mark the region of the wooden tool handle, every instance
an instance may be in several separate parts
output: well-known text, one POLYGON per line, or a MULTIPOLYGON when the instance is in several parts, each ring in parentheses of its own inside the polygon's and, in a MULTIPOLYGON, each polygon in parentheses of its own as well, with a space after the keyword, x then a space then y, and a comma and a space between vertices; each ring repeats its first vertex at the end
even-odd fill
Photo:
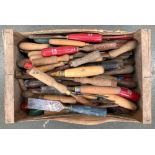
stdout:
MULTIPOLYGON (((67 96, 59 95, 43 95, 43 99, 50 100, 59 101, 63 103, 76 104, 76 102, 75 98, 67 96)), ((40 97, 42 97, 41 95, 40 97)))
POLYGON ((41 51, 29 51, 28 56, 29 57, 33 55, 41 55, 41 51))
POLYGON ((136 81, 132 80, 121 80, 119 81, 118 82, 118 86, 120 86, 130 88, 135 88, 136 86, 136 81))
POLYGON ((97 51, 97 50, 101 51, 113 49, 117 49, 120 45, 118 43, 114 42, 106 42, 108 43, 103 43, 99 44, 89 45, 82 48, 80 50, 88 52, 91 51, 97 51))
POLYGON ((37 59, 43 58, 43 56, 39 54, 35 55, 33 55, 29 56, 29 58, 31 61, 37 59))
POLYGON ((47 72, 52 70, 57 67, 64 66, 66 64, 63 62, 59 62, 59 63, 48 65, 37 67, 35 67, 43 72, 47 72))
POLYGON ((95 78, 72 78, 72 80, 76 81, 74 82, 79 82, 83 84, 89 84, 97 86, 107 86, 116 87, 117 85, 117 81, 115 80, 109 79, 97 78, 93 77, 95 78))
POLYGON ((49 46, 49 44, 40 44, 27 42, 23 42, 19 44, 19 48, 23 50, 31 51, 34 50, 41 50, 45 48, 48 48, 49 46))
POLYGON ((72 46, 77 46, 82 47, 87 45, 89 44, 84 42, 71 40, 63 39, 50 39, 49 42, 50 44, 55 45, 63 45, 61 46, 65 45, 72 46))
POLYGON ((91 53, 90 53, 87 55, 83 57, 78 59, 72 60, 70 64, 72 67, 76 67, 89 62, 92 62, 100 58, 101 56, 100 52, 99 51, 95 51, 91 53))
POLYGON ((55 79, 51 77, 37 69, 38 68, 33 67, 32 69, 28 70, 27 69, 28 74, 39 80, 47 85, 55 88, 62 93, 67 94, 69 95, 70 93, 67 89, 67 87, 55 81, 55 79))
POLYGON ((110 57, 113 58, 114 58, 124 53, 132 50, 136 48, 137 44, 137 42, 135 41, 130 41, 128 42, 122 46, 118 49, 113 50, 109 52, 110 57))
POLYGON ((75 87, 75 92, 77 88, 77 90, 78 92, 78 90, 80 88, 80 93, 85 94, 95 94, 99 95, 112 94, 119 94, 120 92, 120 88, 118 87, 106 87, 92 86, 81 86, 81 87, 78 88, 78 86, 76 89, 75 87))
POLYGON ((117 69, 110 71, 105 72, 104 74, 108 75, 112 75, 123 74, 128 74, 133 72, 134 71, 134 67, 129 65, 125 65, 127 66, 123 66, 121 69, 117 69))
POLYGON ((38 66, 45 65, 53 64, 63 61, 69 61, 70 57, 69 55, 64 55, 62 56, 58 56, 60 57, 55 56, 42 58, 33 60, 32 62, 34 66, 38 66))
POLYGON ((93 66, 89 67, 81 67, 70 69, 65 70, 64 75, 66 77, 85 77, 97 75, 105 73, 104 72, 104 68, 101 66, 93 66))
POLYGON ((121 107, 131 110, 136 110, 137 108, 137 106, 132 102, 124 98, 117 95, 106 95, 106 98, 110 100, 115 102, 115 104, 117 104, 121 107))

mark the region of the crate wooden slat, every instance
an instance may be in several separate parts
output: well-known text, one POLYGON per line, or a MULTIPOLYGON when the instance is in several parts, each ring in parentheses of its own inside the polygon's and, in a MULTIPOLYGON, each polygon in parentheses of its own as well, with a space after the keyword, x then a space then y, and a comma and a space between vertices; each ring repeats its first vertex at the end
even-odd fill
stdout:
POLYGON ((32 121, 46 119, 78 124, 93 125, 109 122, 133 122, 135 123, 140 122, 146 124, 151 124, 151 51, 150 47, 151 41, 151 33, 149 29, 141 29, 136 32, 116 31, 108 31, 100 29, 57 29, 45 30, 30 32, 19 33, 9 29, 10 30, 5 30, 3 34, 5 59, 5 93, 4 97, 5 113, 5 123, 14 123, 20 121, 32 121), (33 34, 44 34, 70 33, 74 32, 88 32, 99 33, 107 35, 111 35, 128 34, 134 33, 134 37, 139 43, 139 44, 135 52, 136 68, 136 77, 138 81, 138 86, 137 90, 141 92, 141 98, 139 102, 139 110, 133 115, 131 117, 109 116, 105 118, 101 117, 90 117, 82 115, 72 114, 67 115, 63 116, 53 116, 49 117, 45 116, 33 117, 28 116, 20 110, 19 106, 22 100, 21 95, 21 91, 17 79, 15 79, 15 71, 18 70, 16 65, 16 61, 20 59, 21 57, 17 47, 18 47, 19 42, 23 41, 28 35, 33 34))

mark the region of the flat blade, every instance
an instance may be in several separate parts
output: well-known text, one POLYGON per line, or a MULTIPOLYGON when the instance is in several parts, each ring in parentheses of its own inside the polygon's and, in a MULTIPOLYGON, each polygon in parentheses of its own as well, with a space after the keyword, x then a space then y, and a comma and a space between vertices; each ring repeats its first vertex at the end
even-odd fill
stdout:
POLYGON ((48 111, 59 112, 63 110, 64 108, 63 104, 58 101, 47 100, 32 98, 28 98, 28 109, 32 109, 43 110, 48 111))

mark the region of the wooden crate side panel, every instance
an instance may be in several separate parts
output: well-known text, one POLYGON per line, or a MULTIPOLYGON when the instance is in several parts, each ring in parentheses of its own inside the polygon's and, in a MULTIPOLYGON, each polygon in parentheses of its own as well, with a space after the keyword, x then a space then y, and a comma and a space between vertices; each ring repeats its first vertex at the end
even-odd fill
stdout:
POLYGON ((142 90, 143 94, 142 98, 143 102, 143 123, 146 124, 150 124, 152 120, 151 117, 151 94, 152 96, 151 89, 151 73, 152 68, 151 70, 151 30, 149 29, 142 29, 141 32, 142 54, 142 90))
POLYGON ((130 34, 134 32, 122 31, 118 30, 114 31, 110 30, 98 29, 48 29, 46 30, 35 31, 29 32, 21 32, 21 34, 25 35, 25 36, 33 34, 53 34, 51 33, 55 34, 70 33, 78 33, 83 32, 87 33, 85 32, 90 33, 99 33, 105 35, 117 35, 130 34))
POLYGON ((4 60, 5 74, 5 78, 4 95, 4 99, 5 117, 5 122, 8 123, 14 123, 14 49, 13 51, 14 47, 13 34, 13 30, 9 29, 3 32, 3 36, 4 50, 4 60))

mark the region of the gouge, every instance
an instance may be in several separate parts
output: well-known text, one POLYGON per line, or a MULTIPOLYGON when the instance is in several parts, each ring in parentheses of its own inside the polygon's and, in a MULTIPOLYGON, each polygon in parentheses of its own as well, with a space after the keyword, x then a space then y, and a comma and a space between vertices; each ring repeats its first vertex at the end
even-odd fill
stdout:
POLYGON ((78 87, 74 87, 74 92, 78 94, 78 93, 85 94, 89 94, 104 95, 116 95, 114 94, 124 97, 133 101, 138 101, 140 96, 140 94, 134 91, 130 90, 126 88, 120 87, 109 87, 93 86, 76 86, 78 87))
POLYGON ((55 47, 51 47, 43 49, 42 50, 41 52, 42 56, 46 57, 53 56, 58 56, 66 54, 72 54, 76 53, 80 51, 88 52, 95 51, 102 51, 114 49, 118 49, 122 44, 123 43, 113 42, 107 42, 103 43, 90 45, 85 46, 80 48, 75 46, 67 46, 55 47))
POLYGON ((111 36, 113 35, 106 36, 101 34, 91 33, 76 33, 74 34, 68 34, 67 36, 55 35, 29 35, 29 38, 32 39, 46 38, 47 39, 56 38, 61 39, 59 38, 63 39, 62 38, 73 40, 75 40, 87 42, 99 43, 105 40, 125 39, 129 40, 127 39, 133 39, 133 34, 125 35, 119 35, 111 36))
POLYGON ((90 66, 88 67, 79 67, 75 68, 67 69, 63 71, 59 71, 57 72, 51 73, 52 76, 56 76, 60 77, 58 76, 62 77, 60 76, 65 77, 87 77, 92 76, 99 75, 104 73, 104 68, 101 66, 90 66))
POLYGON ((49 42, 49 44, 53 45, 57 45, 61 46, 59 45, 64 46, 73 46, 82 47, 90 44, 84 42, 72 40, 62 39, 50 39, 49 42))

